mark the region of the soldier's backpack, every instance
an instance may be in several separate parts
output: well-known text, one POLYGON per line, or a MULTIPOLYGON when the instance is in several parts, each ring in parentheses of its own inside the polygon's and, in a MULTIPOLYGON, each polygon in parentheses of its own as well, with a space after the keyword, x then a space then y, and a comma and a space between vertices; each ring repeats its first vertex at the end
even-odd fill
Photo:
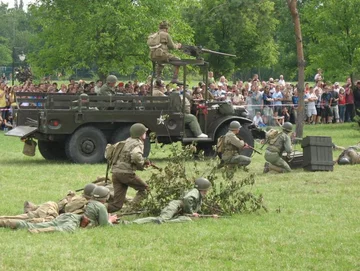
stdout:
POLYGON ((124 146, 126 141, 120 141, 114 144, 107 144, 105 151, 105 159, 106 159, 108 164, 108 168, 111 168, 116 162, 124 146))
POLYGON ((274 129, 270 129, 267 133, 267 141, 270 145, 274 144, 277 140, 279 136, 281 133, 282 132, 274 129))
POLYGON ((221 158, 223 151, 224 153, 225 141, 225 135, 220 136, 217 140, 216 148, 216 152, 220 158, 221 158))
POLYGON ((160 40, 160 33, 158 32, 151 34, 148 36, 147 44, 150 48, 155 47, 161 45, 160 40))

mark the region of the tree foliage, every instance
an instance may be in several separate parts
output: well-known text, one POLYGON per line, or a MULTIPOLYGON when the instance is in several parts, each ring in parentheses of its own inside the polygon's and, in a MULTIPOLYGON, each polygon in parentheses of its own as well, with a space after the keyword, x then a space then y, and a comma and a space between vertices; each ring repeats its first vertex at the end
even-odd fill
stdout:
POLYGON ((49 73, 57 69, 72 70, 76 68, 91 68, 96 67, 98 76, 103 77, 113 71, 127 73, 132 73, 135 66, 150 67, 150 62, 148 58, 148 49, 146 43, 147 36, 151 33, 157 31, 158 25, 161 20, 169 19, 173 25, 174 39, 179 38, 186 41, 190 41, 192 34, 191 28, 181 20, 181 3, 186 4, 185 0, 175 2, 170 0, 152 0, 130 1, 115 0, 105 1, 97 0, 93 1, 81 0, 76 1, 68 0, 39 0, 37 5, 30 8, 33 26, 39 30, 37 37, 33 41, 36 45, 37 50, 31 55, 31 61, 40 71, 49 73))

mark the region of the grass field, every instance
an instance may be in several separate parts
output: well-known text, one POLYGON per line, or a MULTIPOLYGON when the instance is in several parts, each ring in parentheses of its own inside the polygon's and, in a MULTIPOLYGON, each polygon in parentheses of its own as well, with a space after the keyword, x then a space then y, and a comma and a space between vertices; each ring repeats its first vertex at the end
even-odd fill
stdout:
MULTIPOLYGON (((0 228, 0 270, 256 270, 360 270, 360 199, 359 166, 335 166, 334 172, 305 172, 299 169, 289 174, 262 174, 264 160, 263 156, 255 155, 249 169, 257 174, 254 192, 263 194, 269 213, 261 212, 256 214, 236 215, 227 219, 205 219, 186 224, 140 225, 121 225, 109 228, 97 228, 86 230, 80 230, 73 234, 56 233, 52 234, 33 235, 25 231, 14 231, 0 228)), ((0 133, 0 156, 0 215, 21 213, 24 200, 30 200, 38 203, 62 198, 68 190, 80 188, 105 172, 105 164, 93 165, 79 165, 45 161, 38 153, 33 158, 22 156, 22 143, 16 138, 5 137, 0 133)), ((353 124, 335 125, 305 126, 305 135, 316 135, 331 136, 337 145, 346 146, 356 144, 359 140, 359 132, 353 124)), ((151 170, 138 173, 145 179, 150 175, 151 170)), ((159 154, 152 152, 152 158, 164 157, 163 151, 159 154)), ((167 162, 162 159, 157 159, 157 163, 160 167, 167 162)), ((247 174, 240 170, 236 176, 240 178, 247 174)), ((334 158, 340 153, 335 151, 334 158)))

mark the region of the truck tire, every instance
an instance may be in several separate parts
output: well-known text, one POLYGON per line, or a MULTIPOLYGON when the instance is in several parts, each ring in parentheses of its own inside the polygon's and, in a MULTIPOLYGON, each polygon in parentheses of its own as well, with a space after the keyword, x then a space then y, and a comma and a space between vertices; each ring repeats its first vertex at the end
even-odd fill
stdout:
POLYGON ((38 140, 38 147, 39 151, 43 157, 47 160, 66 160, 67 158, 65 150, 65 143, 63 142, 54 142, 50 141, 38 140))
MULTIPOLYGON (((126 140, 126 139, 130 137, 130 127, 132 126, 124 126, 115 130, 115 131, 112 136, 111 140, 112 144, 114 144, 120 141, 126 140)), ((144 142, 144 150, 143 157, 147 157, 149 156, 151 147, 149 135, 146 139, 144 142)))
POLYGON ((98 163, 104 161, 104 154, 107 143, 106 137, 102 131, 95 127, 89 126, 85 126, 75 131, 67 140, 65 148, 68 159, 75 163, 87 163, 91 164, 98 163))
MULTIPOLYGON (((237 134, 238 137, 243 140, 249 145, 253 147, 254 145, 254 139, 252 135, 250 130, 247 128, 248 124, 243 124, 240 130, 239 134, 237 134)), ((220 127, 216 135, 216 141, 217 143, 217 139, 222 135, 225 135, 228 131, 229 124, 220 127)), ((249 157, 251 157, 253 150, 251 149, 245 149, 239 154, 249 157)))

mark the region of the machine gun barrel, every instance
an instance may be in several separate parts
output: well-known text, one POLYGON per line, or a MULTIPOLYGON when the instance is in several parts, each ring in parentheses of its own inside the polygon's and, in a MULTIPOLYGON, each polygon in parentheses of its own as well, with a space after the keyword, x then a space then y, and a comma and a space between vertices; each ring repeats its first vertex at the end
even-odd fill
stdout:
POLYGON ((202 47, 202 52, 204 52, 214 54, 227 56, 236 57, 236 55, 232 54, 231 54, 220 52, 215 51, 203 48, 202 47))
POLYGON ((204 53, 208 53, 221 55, 226 56, 236 57, 236 55, 220 52, 215 51, 203 48, 202 46, 184 45, 182 45, 180 49, 180 51, 181 49, 184 53, 197 58, 198 59, 199 59, 201 54, 204 53))

